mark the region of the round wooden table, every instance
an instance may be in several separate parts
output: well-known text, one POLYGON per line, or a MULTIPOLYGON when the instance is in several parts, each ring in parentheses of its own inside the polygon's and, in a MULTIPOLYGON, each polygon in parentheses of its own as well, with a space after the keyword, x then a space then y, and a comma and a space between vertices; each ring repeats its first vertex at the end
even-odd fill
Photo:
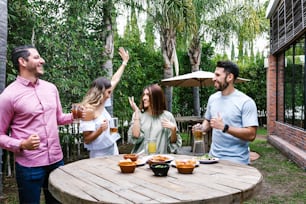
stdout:
MULTIPOLYGON (((118 163, 124 157, 122 155, 100 158, 79 160, 61 167, 55 170, 50 174, 49 181, 49 189, 55 198, 65 204, 106 203, 215 203, 241 203, 247 199, 251 198, 260 189, 263 178, 261 173, 255 168, 251 166, 238 164, 226 161, 221 161, 211 164, 201 164, 195 168, 192 174, 178 174, 176 167, 170 167, 167 177, 156 177, 147 165, 137 167, 134 173, 130 174, 125 174, 121 173, 118 163)), ((168 155, 176 159, 189 159, 194 156, 180 155, 168 155)))

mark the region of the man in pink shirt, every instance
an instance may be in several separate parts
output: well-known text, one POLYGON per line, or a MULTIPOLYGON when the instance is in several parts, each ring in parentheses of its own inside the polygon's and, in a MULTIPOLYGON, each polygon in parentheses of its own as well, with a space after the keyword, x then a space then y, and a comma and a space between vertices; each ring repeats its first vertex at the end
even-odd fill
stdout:
POLYGON ((16 178, 18 186, 19 197, 20 203, 40 203, 40 198, 41 188, 43 187, 46 203, 60 203, 48 192, 48 178, 51 171, 64 164, 62 151, 59 138, 58 125, 63 125, 72 123, 73 117, 71 113, 67 114, 63 113, 58 91, 55 85, 38 78, 44 74, 43 66, 45 62, 38 52, 36 48, 32 46, 21 46, 14 49, 12 53, 12 61, 14 66, 19 72, 19 74, 14 82, 7 86, 0 96, 0 147, 8 150, 14 152, 16 164, 16 178))

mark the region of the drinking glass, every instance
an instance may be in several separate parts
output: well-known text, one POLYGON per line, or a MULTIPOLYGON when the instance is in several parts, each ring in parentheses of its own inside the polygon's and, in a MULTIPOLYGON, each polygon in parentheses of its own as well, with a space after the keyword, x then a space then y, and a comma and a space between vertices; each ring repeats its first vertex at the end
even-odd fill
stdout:
POLYGON ((203 130, 201 125, 196 125, 194 128, 193 134, 194 138, 195 141, 199 141, 203 140, 203 130))
POLYGON ((110 132, 111 134, 118 133, 118 118, 117 117, 113 117, 112 119, 111 117, 110 124, 110 132))
POLYGON ((148 154, 155 154, 156 152, 156 139, 154 138, 150 138, 148 141, 148 154))
POLYGON ((80 109, 79 104, 75 103, 74 102, 71 106, 71 111, 73 115, 74 121, 72 122, 77 123, 79 122, 79 119, 81 115, 82 114, 80 109))

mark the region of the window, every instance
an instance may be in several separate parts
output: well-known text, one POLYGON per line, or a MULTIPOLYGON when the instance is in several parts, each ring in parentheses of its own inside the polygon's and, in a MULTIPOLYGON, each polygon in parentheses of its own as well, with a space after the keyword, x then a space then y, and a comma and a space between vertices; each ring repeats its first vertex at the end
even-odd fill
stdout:
POLYGON ((300 127, 306 129, 305 124, 305 91, 306 93, 305 86, 305 35, 303 38, 295 42, 289 49, 285 51, 285 57, 284 80, 284 108, 285 106, 284 114, 284 118, 285 122, 295 126, 300 127))

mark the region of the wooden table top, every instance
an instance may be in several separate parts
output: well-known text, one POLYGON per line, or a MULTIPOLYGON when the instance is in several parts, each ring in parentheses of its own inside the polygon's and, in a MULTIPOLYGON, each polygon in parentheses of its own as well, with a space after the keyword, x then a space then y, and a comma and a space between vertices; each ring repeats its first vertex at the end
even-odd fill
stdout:
MULTIPOLYGON (((251 166, 238 164, 226 161, 222 161, 212 164, 201 164, 195 168, 192 174, 178 174, 176 167, 170 167, 167 177, 156 177, 147 165, 137 167, 134 173, 130 174, 125 174, 121 173, 118 163, 124 157, 122 155, 80 160, 60 167, 51 173, 49 179, 49 190, 58 200, 65 204, 106 203, 204 203, 240 203, 256 194, 260 188, 263 178, 260 172, 255 168, 251 166)), ((168 155, 176 159, 189 159, 194 156, 180 155, 168 155)))

